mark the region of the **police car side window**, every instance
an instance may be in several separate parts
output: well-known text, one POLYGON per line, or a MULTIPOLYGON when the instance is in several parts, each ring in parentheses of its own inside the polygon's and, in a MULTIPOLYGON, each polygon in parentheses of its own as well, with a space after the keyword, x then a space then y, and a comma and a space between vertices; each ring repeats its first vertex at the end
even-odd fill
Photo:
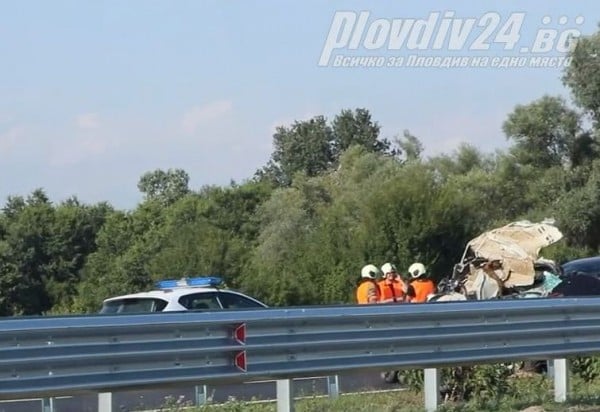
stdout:
POLYGON ((128 299, 123 299, 106 302, 99 313, 136 313, 159 312, 166 308, 167 302, 161 299, 145 298, 126 298, 128 299))
POLYGON ((216 297, 216 293, 212 292, 204 293, 200 293, 183 296, 179 298, 179 303, 187 309, 190 310, 207 310, 222 309, 216 297))
POLYGON ((154 307, 153 311, 156 312, 161 312, 167 306, 168 302, 160 299, 156 299, 154 302, 154 307))
POLYGON ((263 308, 263 306, 256 302, 243 296, 237 294, 224 292, 219 292, 219 299, 225 309, 251 308, 263 308))

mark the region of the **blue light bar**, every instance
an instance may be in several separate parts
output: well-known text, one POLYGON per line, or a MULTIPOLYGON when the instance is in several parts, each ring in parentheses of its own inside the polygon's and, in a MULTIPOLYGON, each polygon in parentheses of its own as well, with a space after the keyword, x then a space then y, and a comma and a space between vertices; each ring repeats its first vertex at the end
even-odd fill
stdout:
POLYGON ((187 282, 189 286, 216 286, 222 283, 222 279, 220 277, 216 277, 212 276, 214 277, 201 277, 187 278, 187 282))
POLYGON ((179 281, 177 280, 163 280, 155 283, 156 287, 160 289, 164 289, 178 287, 179 285, 179 281))
POLYGON ((160 289, 168 289, 180 287, 214 287, 220 285, 222 282, 222 278, 213 276, 206 276, 204 277, 197 277, 177 279, 171 279, 163 280, 156 282, 156 287, 160 289))

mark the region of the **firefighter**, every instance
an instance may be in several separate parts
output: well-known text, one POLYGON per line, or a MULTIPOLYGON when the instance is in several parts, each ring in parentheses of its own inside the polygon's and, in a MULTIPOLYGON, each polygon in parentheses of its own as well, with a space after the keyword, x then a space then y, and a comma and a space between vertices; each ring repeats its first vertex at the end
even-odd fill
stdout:
POLYGON ((360 277, 356 291, 356 299, 358 304, 371 304, 379 302, 381 294, 376 279, 379 272, 378 268, 375 265, 369 264, 362 268, 360 277))
POLYGON ((384 278, 378 282, 381 295, 380 302, 385 303, 393 302, 396 303, 404 302, 406 295, 406 286, 393 264, 389 263, 386 263, 380 268, 384 278))
POLYGON ((412 279, 410 282, 407 293, 411 302, 416 303, 421 303, 426 302, 429 295, 435 293, 436 290, 434 282, 430 279, 428 279, 425 266, 421 263, 416 262, 411 265, 408 270, 409 274, 412 279))

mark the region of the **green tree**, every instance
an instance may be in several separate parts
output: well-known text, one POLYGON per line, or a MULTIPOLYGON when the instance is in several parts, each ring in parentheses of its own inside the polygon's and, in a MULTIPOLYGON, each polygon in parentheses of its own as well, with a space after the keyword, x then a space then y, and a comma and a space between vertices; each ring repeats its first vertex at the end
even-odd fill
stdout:
POLYGON ((82 271, 87 257, 96 250, 96 237, 103 225, 107 215, 114 211, 107 203, 101 203, 93 206, 81 205, 77 199, 72 198, 55 207, 53 221, 50 229, 52 236, 45 241, 49 260, 45 266, 46 275, 45 288, 50 301, 50 308, 57 305, 66 306, 75 294, 77 286, 81 279, 82 271))
MULTIPOLYGON (((435 277, 448 276, 453 265, 458 260, 466 242, 478 232, 490 216, 504 207, 497 199, 488 199, 494 210, 486 210, 475 193, 481 186, 471 188, 472 196, 462 196, 466 184, 448 184, 438 179, 434 170, 429 164, 418 162, 403 164, 384 154, 371 152, 360 146, 353 146, 342 155, 338 168, 320 176, 297 178, 291 187, 277 190, 260 211, 262 225, 258 245, 254 251, 251 268, 244 279, 243 286, 272 305, 347 303, 354 301, 353 293, 360 268, 369 262, 379 266, 390 260, 404 270, 415 261, 423 261, 435 277)), ((490 175, 482 175, 480 183, 488 182, 490 175)), ((485 188, 494 189, 493 182, 485 188)), ((480 169, 474 169, 462 178, 480 169)))
POLYGON ((590 36, 585 36, 577 39, 574 49, 569 54, 571 61, 569 65, 566 69, 562 78, 564 84, 569 88, 576 103, 588 113, 597 124, 600 120, 600 31, 590 36))
POLYGON ((527 105, 518 105, 503 124, 503 130, 507 137, 515 142, 511 150, 519 163, 533 165, 538 168, 548 168, 576 160, 575 152, 580 155, 580 151, 576 150, 581 129, 579 114, 566 106, 564 99, 547 95, 527 105))
POLYGON ((22 314, 26 315, 39 314, 49 309, 51 305, 49 297, 45 290, 45 283, 48 279, 48 274, 45 267, 51 259, 48 252, 47 245, 48 240, 52 237, 51 228, 54 216, 53 207, 45 193, 42 189, 36 189, 27 198, 21 210, 10 219, 6 228, 5 245, 5 263, 10 269, 4 271, 4 285, 12 293, 10 306, 14 312, 3 315, 22 314))
POLYGON ((2 209, 3 214, 6 218, 11 219, 17 216, 26 206, 25 199, 21 196, 9 196, 4 207, 2 209))
POLYGON ((397 154, 404 154, 405 160, 409 162, 421 160, 421 156, 424 150, 424 147, 421 141, 415 136, 411 134, 408 130, 404 130, 402 137, 396 137, 396 143, 398 147, 397 154))
POLYGON ((332 164, 333 156, 331 144, 332 140, 332 130, 323 116, 317 116, 306 121, 296 121, 289 127, 279 126, 273 136, 274 148, 272 155, 272 167, 278 169, 272 174, 279 176, 283 185, 289 185, 296 173, 302 172, 310 176, 314 176, 328 169, 332 164))
POLYGON ((258 208, 270 195, 271 187, 263 183, 249 182, 242 185, 233 184, 228 188, 214 187, 206 187, 195 196, 188 196, 175 204, 167 211, 163 248, 151 261, 152 272, 182 276, 186 274, 216 274, 223 276, 228 285, 235 287, 239 285, 259 233, 259 222, 255 216, 258 208))
POLYGON ((87 257, 85 265, 82 271, 82 280, 77 287, 77 293, 70 310, 76 312, 94 312, 98 310, 103 299, 119 294, 136 292, 148 288, 152 283, 153 278, 150 264, 152 260, 164 246, 164 234, 165 208, 161 201, 155 200, 150 200, 141 204, 133 212, 116 212, 109 215, 97 236, 97 249, 87 257))
POLYGON ((111 209, 105 204, 90 206, 80 204, 74 197, 56 206, 51 203, 43 190, 37 189, 25 199, 18 197, 10 197, 3 210, 2 229, 2 237, 0 241, 0 259, 3 269, 0 273, 0 281, 5 295, 4 302, 0 304, 0 310, 4 315, 19 314, 40 314, 51 310, 53 306, 65 304, 70 300, 80 279, 86 256, 95 250, 95 237, 111 209))
POLYGON ((302 173, 309 177, 317 176, 335 167, 342 153, 353 145, 359 145, 368 151, 396 155, 396 151, 390 149, 391 145, 388 140, 379 138, 380 128, 378 123, 372 120, 370 112, 362 107, 355 110, 343 109, 329 124, 324 116, 317 116, 305 121, 296 121, 289 127, 279 126, 273 136, 274 150, 267 165, 258 171, 254 176, 259 180, 272 182, 277 186, 289 186, 296 173, 302 173))
POLYGON ((383 153, 388 151, 390 147, 390 142, 386 139, 380 139, 380 125, 372 120, 370 112, 366 109, 362 108, 358 108, 353 111, 348 109, 342 110, 340 114, 336 115, 332 122, 333 139, 332 144, 332 156, 336 161, 342 153, 350 147, 354 145, 359 145, 370 151, 383 153))
POLYGON ((326 268, 322 265, 308 271, 310 258, 305 251, 308 244, 307 238, 313 230, 322 203, 327 201, 327 195, 319 185, 304 176, 296 179, 291 187, 276 190, 258 211, 261 227, 257 245, 253 252, 247 272, 241 280, 241 286, 250 293, 262 299, 267 303, 274 306, 306 304, 319 301, 319 284, 313 281, 314 270, 319 271, 321 276, 326 276, 326 268))
POLYGON ((191 192, 188 186, 189 182, 189 176, 183 169, 169 169, 166 171, 158 169, 154 171, 145 173, 140 179, 138 183, 138 188, 145 196, 146 200, 155 200, 167 205, 171 204, 191 192))
POLYGON ((574 184, 572 178, 563 186, 563 190, 554 203, 557 220, 565 234, 567 239, 567 243, 573 245, 597 251, 600 247, 600 160, 596 160, 591 167, 583 185, 574 184))

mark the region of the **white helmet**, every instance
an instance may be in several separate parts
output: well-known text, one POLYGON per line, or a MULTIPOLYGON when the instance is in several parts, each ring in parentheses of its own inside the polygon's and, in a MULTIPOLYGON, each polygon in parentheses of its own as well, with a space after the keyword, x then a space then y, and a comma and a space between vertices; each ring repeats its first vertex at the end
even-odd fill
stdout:
POLYGON ((412 278, 418 278, 425 274, 426 270, 425 266, 421 263, 413 263, 409 268, 408 270, 412 278))
POLYGON ((397 272, 396 266, 390 263, 386 263, 381 267, 381 271, 384 275, 391 272, 397 272))
POLYGON ((377 267, 376 266, 372 264, 367 264, 369 265, 364 266, 361 271, 361 277, 364 278, 375 279, 379 271, 377 267))

